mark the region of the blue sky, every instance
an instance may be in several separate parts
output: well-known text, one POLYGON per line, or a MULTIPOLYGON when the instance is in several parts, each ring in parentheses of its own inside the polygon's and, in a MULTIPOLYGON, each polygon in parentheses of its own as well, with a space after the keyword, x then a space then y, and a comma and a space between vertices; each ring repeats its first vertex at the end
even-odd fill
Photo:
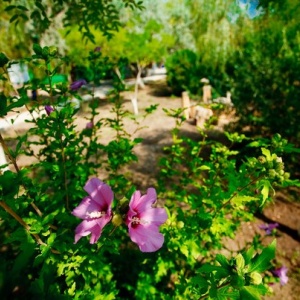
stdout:
POLYGON ((260 8, 258 8, 259 2, 259 0, 238 0, 239 6, 246 11, 246 12, 251 19, 262 13, 262 9, 260 8))

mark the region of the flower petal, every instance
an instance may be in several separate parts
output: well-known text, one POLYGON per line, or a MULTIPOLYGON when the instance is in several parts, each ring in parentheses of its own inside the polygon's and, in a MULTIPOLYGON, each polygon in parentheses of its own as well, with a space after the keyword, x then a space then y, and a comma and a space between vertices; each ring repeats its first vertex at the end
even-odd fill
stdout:
POLYGON ((140 191, 137 191, 133 194, 129 204, 130 209, 135 211, 136 212, 140 213, 151 208, 154 203, 155 203, 157 198, 156 191, 154 188, 148 188, 147 193, 144 195, 142 197, 140 191))
POLYGON ((156 251, 161 248, 164 242, 164 237, 159 231, 158 227, 153 225, 143 226, 144 225, 139 225, 135 227, 129 226, 129 234, 132 241, 138 244, 139 247, 142 252, 152 252, 156 251))
POLYGON ((139 217, 144 221, 152 224, 158 226, 162 225, 167 220, 168 216, 165 209, 163 208, 152 208, 140 213, 139 217))
POLYGON ((95 242, 98 240, 101 234, 101 229, 103 228, 100 228, 96 220, 95 219, 93 220, 85 220, 83 221, 76 227, 75 232, 75 245, 81 237, 86 236, 92 233, 91 239, 90 243, 95 242))
POLYGON ((82 221, 77 227, 75 231, 75 245, 81 237, 91 234, 90 243, 91 244, 93 244, 97 242, 101 235, 103 227, 110 221, 111 217, 107 215, 97 219, 87 220, 82 221))
POLYGON ((101 207, 98 203, 94 201, 89 197, 85 197, 81 202, 72 212, 73 215, 82 219, 90 219, 93 212, 94 213, 101 212, 101 207))
POLYGON ((101 209, 103 210, 107 210, 111 205, 114 197, 113 192, 109 186, 97 178, 91 178, 86 184, 84 187, 85 190, 90 196, 93 200, 101 205, 101 209))

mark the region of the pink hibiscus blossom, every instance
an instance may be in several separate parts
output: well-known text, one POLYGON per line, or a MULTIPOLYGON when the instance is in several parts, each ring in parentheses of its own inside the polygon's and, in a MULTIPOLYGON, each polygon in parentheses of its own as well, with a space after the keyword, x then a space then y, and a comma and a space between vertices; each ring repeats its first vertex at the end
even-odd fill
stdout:
POLYGON ((142 252, 152 252, 156 251, 161 248, 164 242, 164 237, 159 231, 159 226, 163 224, 168 218, 165 208, 153 208, 152 206, 156 201, 157 196, 154 188, 149 188, 146 195, 141 196, 140 191, 136 191, 132 196, 129 205, 129 210, 127 214, 126 223, 128 227, 130 237, 133 242, 137 244, 142 252))
POLYGON ((95 244, 101 235, 103 227, 111 220, 112 216, 111 207, 113 199, 113 193, 110 187, 97 178, 91 178, 84 187, 84 189, 90 196, 85 197, 82 201, 72 212, 73 215, 83 219, 83 220, 77 227, 75 231, 75 242, 76 244, 81 237, 91 234, 90 244, 95 244))

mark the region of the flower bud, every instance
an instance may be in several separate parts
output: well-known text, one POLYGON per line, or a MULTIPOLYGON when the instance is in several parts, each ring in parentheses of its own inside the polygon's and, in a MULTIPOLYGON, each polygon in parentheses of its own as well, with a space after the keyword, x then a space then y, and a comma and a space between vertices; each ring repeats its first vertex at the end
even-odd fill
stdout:
POLYGON ((249 274, 250 280, 251 283, 255 285, 257 285, 261 284, 262 280, 262 278, 261 274, 260 274, 257 272, 253 272, 249 274))
POLYGON ((57 47, 53 46, 50 46, 49 49, 49 55, 51 56, 55 56, 58 52, 58 51, 57 47))
POLYGON ((116 226, 120 226, 123 222, 122 216, 119 214, 115 214, 112 219, 112 223, 116 226))
POLYGON ((260 156, 259 155, 258 160, 261 164, 264 164, 266 162, 266 158, 264 156, 260 156))
POLYGON ((268 172, 268 176, 272 179, 274 179, 277 174, 275 170, 274 169, 270 169, 268 172))
POLYGON ((178 221, 177 223, 177 227, 178 229, 182 229, 184 226, 184 222, 182 221, 178 221))

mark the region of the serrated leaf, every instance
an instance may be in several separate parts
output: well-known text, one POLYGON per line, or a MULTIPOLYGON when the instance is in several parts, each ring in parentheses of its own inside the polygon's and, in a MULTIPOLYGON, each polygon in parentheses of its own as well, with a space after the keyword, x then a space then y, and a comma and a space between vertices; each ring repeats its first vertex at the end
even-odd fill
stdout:
POLYGON ((271 264, 270 265, 271 260, 275 258, 276 242, 276 240, 274 240, 270 245, 263 249, 263 250, 261 253, 261 254, 255 256, 252 260, 249 265, 249 269, 248 271, 249 273, 255 271, 260 273, 265 271, 270 268, 271 264))

